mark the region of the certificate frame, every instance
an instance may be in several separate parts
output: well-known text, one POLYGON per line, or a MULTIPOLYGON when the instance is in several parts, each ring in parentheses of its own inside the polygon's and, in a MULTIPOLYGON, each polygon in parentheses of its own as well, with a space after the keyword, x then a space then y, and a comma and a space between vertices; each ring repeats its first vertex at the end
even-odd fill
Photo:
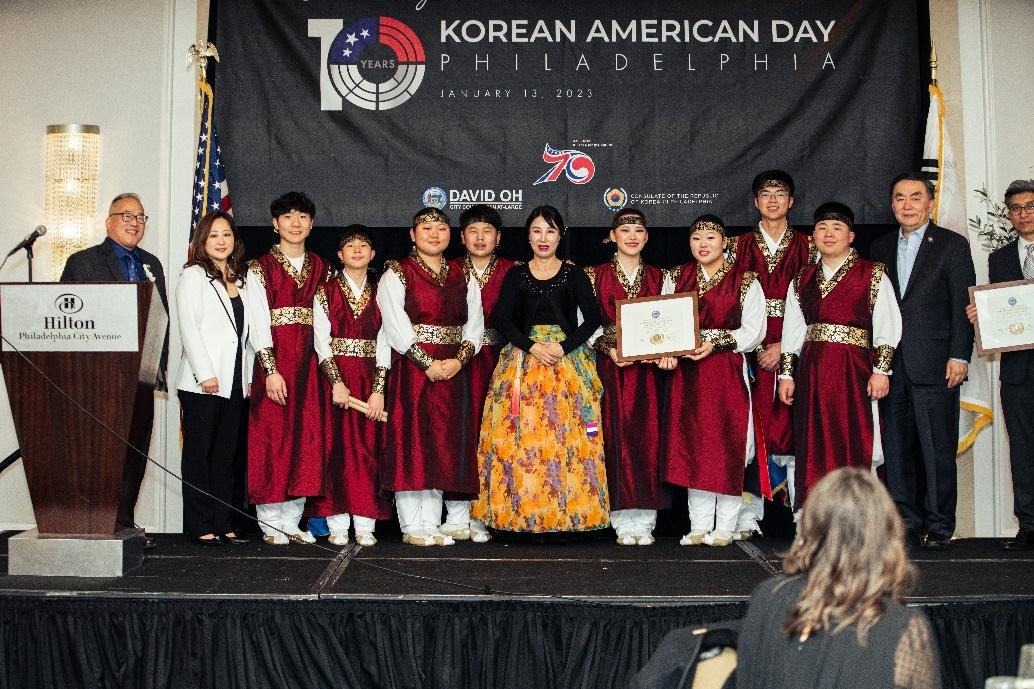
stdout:
POLYGON ((975 341, 977 353, 982 356, 994 353, 1034 349, 1034 280, 1017 280, 969 287, 970 302, 977 308, 977 316, 975 326, 975 341), (981 323, 981 312, 987 313, 991 306, 987 301, 990 296, 1000 297, 1006 293, 1012 298, 1019 297, 1029 306, 1029 313, 1019 314, 1015 323, 1006 326, 1010 331, 1017 327, 1019 331, 1001 335, 1002 324, 981 323))
POLYGON ((668 295, 643 297, 632 299, 616 300, 616 347, 618 360, 624 362, 648 360, 666 357, 677 357, 693 353, 700 344, 699 309, 698 293, 694 291, 668 295), (679 333, 682 337, 676 341, 685 341, 687 334, 692 338, 693 347, 672 349, 659 346, 655 349, 634 350, 626 352, 624 333, 629 324, 623 322, 623 313, 627 314, 649 304, 658 304, 654 312, 661 311, 681 310, 682 314, 691 313, 691 318, 688 323, 682 323, 683 327, 689 325, 690 333, 683 331, 679 333))

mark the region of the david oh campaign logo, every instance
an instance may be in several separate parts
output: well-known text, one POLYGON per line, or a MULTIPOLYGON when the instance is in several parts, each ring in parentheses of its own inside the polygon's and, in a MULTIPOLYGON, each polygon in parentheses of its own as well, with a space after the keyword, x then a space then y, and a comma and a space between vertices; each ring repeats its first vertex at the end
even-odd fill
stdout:
POLYGON ((425 71, 425 52, 421 41, 414 31, 404 23, 391 17, 381 16, 363 18, 345 27, 342 19, 310 19, 308 24, 309 36, 321 39, 321 60, 320 93, 322 110, 341 110, 343 100, 366 110, 387 110, 403 104, 413 96, 421 84, 425 71))

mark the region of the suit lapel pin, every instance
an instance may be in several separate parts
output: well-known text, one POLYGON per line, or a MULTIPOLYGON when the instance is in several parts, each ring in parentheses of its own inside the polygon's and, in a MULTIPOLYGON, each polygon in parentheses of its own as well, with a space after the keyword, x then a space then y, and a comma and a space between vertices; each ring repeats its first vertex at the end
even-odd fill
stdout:
POLYGON ((933 237, 927 237, 927 241, 930 243, 933 243, 934 240, 933 237))

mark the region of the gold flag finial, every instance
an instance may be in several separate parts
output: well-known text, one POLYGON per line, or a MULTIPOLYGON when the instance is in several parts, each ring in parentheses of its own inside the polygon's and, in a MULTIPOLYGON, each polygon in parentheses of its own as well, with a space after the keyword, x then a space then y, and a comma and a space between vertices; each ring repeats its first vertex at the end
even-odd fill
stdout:
POLYGON ((931 75, 931 84, 936 85, 937 83, 937 72, 938 64, 935 44, 931 43, 930 61, 931 75))
POLYGON ((187 52, 186 64, 188 68, 196 62, 199 66, 199 75, 201 81, 206 81, 206 72, 207 62, 209 58, 214 58, 217 62, 220 60, 218 52, 215 45, 210 42, 201 42, 191 45, 187 52))

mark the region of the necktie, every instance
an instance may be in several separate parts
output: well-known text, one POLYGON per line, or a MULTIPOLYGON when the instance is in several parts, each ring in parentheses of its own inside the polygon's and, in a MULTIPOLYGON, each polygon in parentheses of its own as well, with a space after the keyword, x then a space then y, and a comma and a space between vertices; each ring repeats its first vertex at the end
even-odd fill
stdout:
POLYGON ((1023 266, 1023 273, 1026 280, 1034 279, 1034 244, 1028 244, 1026 248, 1026 257, 1023 266))
POLYGON ((136 263, 131 255, 127 253, 122 256, 122 260, 127 280, 130 281, 141 281, 141 277, 136 263))

